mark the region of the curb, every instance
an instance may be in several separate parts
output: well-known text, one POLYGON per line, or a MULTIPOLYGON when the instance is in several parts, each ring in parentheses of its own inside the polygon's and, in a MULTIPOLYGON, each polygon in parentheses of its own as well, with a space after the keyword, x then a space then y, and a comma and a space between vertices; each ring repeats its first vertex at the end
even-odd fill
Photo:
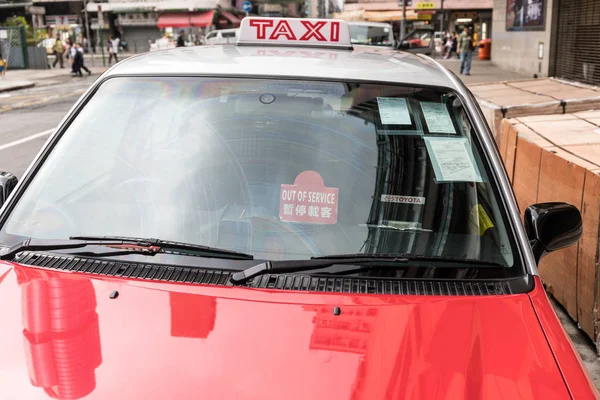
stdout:
POLYGON ((0 86, 0 93, 5 92, 18 90, 23 89, 31 88, 35 86, 35 83, 31 82, 30 83, 22 84, 20 84, 5 88, 1 88, 0 86))

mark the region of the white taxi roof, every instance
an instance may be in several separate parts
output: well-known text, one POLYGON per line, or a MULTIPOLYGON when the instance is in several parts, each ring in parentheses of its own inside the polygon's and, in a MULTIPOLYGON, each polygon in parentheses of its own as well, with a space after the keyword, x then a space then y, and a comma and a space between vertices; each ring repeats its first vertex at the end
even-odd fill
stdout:
POLYGON ((224 45, 222 46, 202 46, 158 51, 128 58, 118 64, 107 72, 106 76, 123 75, 176 75, 261 77, 276 78, 296 78, 383 82, 438 86, 455 88, 454 83, 443 69, 432 60, 407 53, 379 48, 356 48, 352 50, 319 49, 278 46, 244 46, 224 45))
POLYGON ((237 45, 187 47, 149 53, 128 58, 109 70, 105 76, 124 75, 166 75, 228 76, 253 77, 382 82, 446 87, 456 89, 454 81, 445 69, 429 58, 393 50, 373 47, 352 48, 347 22, 336 20, 294 19, 255 17, 242 20, 240 36, 237 45))

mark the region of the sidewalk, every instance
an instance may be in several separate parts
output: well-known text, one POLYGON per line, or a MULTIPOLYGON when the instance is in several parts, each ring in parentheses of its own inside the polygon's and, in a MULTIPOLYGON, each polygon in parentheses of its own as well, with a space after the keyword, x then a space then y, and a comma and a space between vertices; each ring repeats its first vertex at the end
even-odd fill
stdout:
POLYGON ((481 61, 477 59, 473 59, 470 73, 472 74, 469 76, 459 74, 460 66, 460 60, 455 58, 446 60, 438 58, 437 61, 460 77, 463 82, 468 85, 478 83, 509 81, 528 79, 533 79, 533 77, 520 74, 504 70, 496 66, 490 61, 481 61))
MULTIPOLYGON (((8 70, 4 78, 0 78, 0 93, 3 92, 28 88, 52 85, 63 81, 67 78, 71 77, 71 68, 65 59, 65 68, 61 69, 60 67, 48 69, 20 69, 8 70)), ((92 75, 100 75, 108 69, 108 56, 105 57, 105 66, 103 66, 102 54, 89 55, 85 54, 85 65, 92 71, 92 75)), ((119 60, 127 58, 132 54, 119 54, 119 60)), ((49 57, 49 62, 53 62, 53 58, 49 57)))

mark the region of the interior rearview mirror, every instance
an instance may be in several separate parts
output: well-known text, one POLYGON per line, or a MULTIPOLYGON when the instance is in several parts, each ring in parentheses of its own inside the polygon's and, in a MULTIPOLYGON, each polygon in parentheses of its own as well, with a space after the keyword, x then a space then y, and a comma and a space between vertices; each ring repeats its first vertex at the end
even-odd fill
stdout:
POLYGON ((6 172, 0 172, 0 208, 5 203, 10 194, 17 184, 18 180, 13 174, 6 172))
POLYGON ((565 203, 555 202, 550 203, 542 203, 529 206, 525 211, 524 221, 525 227, 535 258, 538 263, 543 256, 553 251, 568 247, 578 242, 582 234, 582 219, 579 210, 574 206, 565 203))

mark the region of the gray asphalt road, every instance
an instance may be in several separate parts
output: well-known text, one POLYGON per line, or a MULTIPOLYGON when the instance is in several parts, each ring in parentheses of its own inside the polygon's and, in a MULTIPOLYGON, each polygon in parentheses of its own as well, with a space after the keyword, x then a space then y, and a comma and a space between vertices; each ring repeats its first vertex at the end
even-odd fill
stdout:
POLYGON ((94 77, 79 79, 67 77, 54 85, 0 94, 0 171, 7 171, 16 175, 20 178, 50 134, 40 135, 56 127, 75 102, 93 81, 94 77))

